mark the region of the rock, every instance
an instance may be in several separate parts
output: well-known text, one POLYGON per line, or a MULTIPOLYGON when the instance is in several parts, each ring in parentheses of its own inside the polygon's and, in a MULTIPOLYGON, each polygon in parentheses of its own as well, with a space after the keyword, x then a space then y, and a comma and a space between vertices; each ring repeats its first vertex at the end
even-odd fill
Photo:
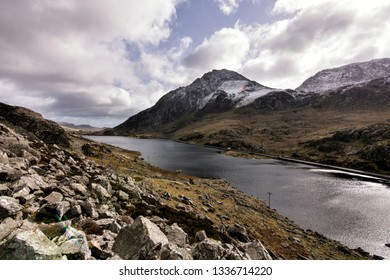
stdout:
POLYGON ((105 200, 111 197, 111 196, 105 188, 99 184, 92 183, 91 186, 92 191, 96 196, 98 198, 101 200, 105 200))
POLYGON ((263 245, 259 240, 258 240, 242 245, 242 248, 246 254, 248 254, 251 259, 254 260, 272 260, 272 259, 268 252, 263 245))
POLYGON ((55 203, 61 202, 63 199, 63 195, 61 193, 57 192, 53 191, 55 192, 51 192, 48 196, 47 195, 44 199, 45 202, 54 204, 55 203))
POLYGON ((116 192, 116 197, 120 200, 124 201, 128 201, 129 199, 129 195, 123 191, 121 190, 120 190, 116 192))
POLYGON ((165 227, 165 233, 170 243, 177 245, 179 247, 184 248, 185 246, 188 242, 188 236, 186 232, 182 229, 175 223, 173 225, 165 227))
POLYGON ((9 165, 5 165, 0 163, 0 181, 15 181, 19 179, 23 174, 20 170, 10 167, 9 165))
POLYGON ((82 229, 86 234, 92 234, 101 235, 103 234, 103 230, 96 221, 93 220, 89 218, 82 220, 77 224, 77 227, 82 229))
POLYGON ((388 243, 386 244, 384 245, 390 248, 390 243, 388 243))
POLYGON ((87 199, 87 200, 80 203, 80 205, 82 209, 88 216, 92 218, 97 219, 98 217, 99 216, 97 210, 96 212, 95 204, 89 199, 87 199))
POLYGON ((18 200, 15 199, 11 197, 5 196, 1 196, 0 199, 0 220, 9 217, 14 217, 24 208, 19 204, 18 200))
POLYGON ((197 244, 193 250, 192 255, 193 259, 198 260, 220 260, 224 254, 224 249, 221 244, 221 243, 215 240, 208 238, 207 238, 197 244))
POLYGON ((0 164, 8 164, 9 162, 8 155, 4 152, 0 150, 0 164))
POLYGON ((25 197, 30 194, 30 188, 26 186, 26 187, 23 188, 12 195, 12 197, 18 199, 16 198, 21 198, 25 197))
POLYGON ((62 255, 58 246, 48 239, 39 229, 35 229, 21 232, 16 234, 9 240, 0 246, 0 259, 9 260, 58 260, 62 259, 62 255))
POLYGON ((227 232, 229 236, 237 240, 245 243, 250 241, 249 237, 248 237, 246 229, 243 226, 236 224, 233 226, 228 228, 227 232))
POLYGON ((71 225, 72 224, 68 221, 65 221, 61 222, 48 224, 42 223, 38 225, 38 227, 49 239, 53 239, 53 238, 62 236, 71 225))
POLYGON ((14 220, 12 218, 8 217, 0 224, 0 243, 5 238, 18 227, 18 223, 14 220))
POLYGON ((117 237, 114 244, 113 249, 114 253, 118 254, 121 258, 126 259, 130 259, 134 260, 141 259, 145 259, 153 248, 160 243, 163 246, 169 243, 168 239, 165 235, 155 224, 151 222, 146 218, 139 216, 132 225, 122 228, 117 237))
POLYGON ((49 219, 55 221, 61 221, 66 212, 70 209, 70 203, 67 201, 60 201, 62 202, 48 203, 44 204, 38 211, 36 218, 41 220, 45 219, 49 219))
POLYGON ((191 255, 187 250, 188 249, 178 247, 174 244, 169 243, 162 247, 160 255, 161 260, 191 260, 193 259, 191 255))
POLYGON ((69 260, 86 260, 90 258, 91 254, 85 233, 74 228, 69 226, 64 234, 57 241, 60 247, 60 250, 63 255, 66 255, 69 260))
POLYGON ((10 194, 10 190, 7 185, 4 184, 0 184, 0 196, 8 196, 10 194))
POLYGON ((384 260, 384 257, 377 255, 374 254, 373 257, 374 260, 384 260))
POLYGON ((86 196, 88 192, 87 189, 88 188, 84 185, 79 183, 73 183, 69 185, 70 189, 71 189, 75 192, 83 196, 86 196))
POLYGON ((200 231, 199 231, 195 234, 195 238, 197 242, 200 242, 205 240, 206 238, 207 240, 207 236, 204 230, 200 231))
POLYGON ((65 216, 70 219, 77 217, 79 217, 82 213, 82 209, 80 205, 75 201, 69 203, 71 204, 71 205, 69 210, 66 212, 65 216))

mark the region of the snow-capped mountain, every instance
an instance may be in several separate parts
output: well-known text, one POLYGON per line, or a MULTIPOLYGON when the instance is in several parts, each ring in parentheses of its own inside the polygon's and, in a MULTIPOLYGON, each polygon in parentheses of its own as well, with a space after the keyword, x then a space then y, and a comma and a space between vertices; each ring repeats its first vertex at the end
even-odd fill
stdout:
POLYGON ((320 93, 346 86, 367 82, 381 77, 390 76, 390 58, 384 58, 380 59, 377 59, 365 62, 355 63, 335 68, 322 70, 302 83, 296 90, 303 92, 311 92, 320 93))
POLYGON ((165 95, 152 107, 130 118, 125 122, 115 128, 115 130, 124 131, 145 131, 152 130, 170 122, 187 122, 191 118, 196 118, 211 112, 219 112, 248 105, 252 103, 257 99, 275 90, 252 81, 233 71, 224 70, 214 70, 205 74, 200 78, 196 79, 193 83, 188 86, 179 88, 170 92, 165 95))

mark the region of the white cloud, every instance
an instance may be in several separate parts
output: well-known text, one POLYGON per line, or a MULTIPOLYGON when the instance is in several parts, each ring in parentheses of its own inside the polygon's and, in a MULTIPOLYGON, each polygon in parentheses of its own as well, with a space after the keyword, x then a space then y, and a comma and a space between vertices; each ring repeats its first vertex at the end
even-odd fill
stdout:
POLYGON ((204 72, 208 72, 212 69, 216 69, 225 68, 233 70, 239 70, 249 50, 249 41, 245 33, 235 28, 224 28, 214 33, 210 38, 203 41, 195 50, 195 51, 184 59, 184 64, 188 67, 198 69, 204 72))
POLYGON ((238 8, 239 6, 239 2, 243 1, 241 0, 214 0, 219 6, 220 11, 226 15, 230 15, 234 13, 238 8))

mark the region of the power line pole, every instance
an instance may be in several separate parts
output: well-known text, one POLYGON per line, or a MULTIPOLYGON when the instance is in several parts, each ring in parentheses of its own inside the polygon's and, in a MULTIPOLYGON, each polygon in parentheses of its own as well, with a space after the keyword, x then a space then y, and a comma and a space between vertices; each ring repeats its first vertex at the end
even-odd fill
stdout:
POLYGON ((268 196, 268 207, 271 208, 271 197, 272 193, 271 192, 267 192, 268 196))

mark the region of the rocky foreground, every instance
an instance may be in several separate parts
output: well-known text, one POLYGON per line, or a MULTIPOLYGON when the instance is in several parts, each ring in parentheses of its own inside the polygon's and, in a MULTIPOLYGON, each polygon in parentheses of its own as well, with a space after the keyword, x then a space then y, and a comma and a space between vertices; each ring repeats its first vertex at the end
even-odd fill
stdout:
MULTIPOLYGON (((222 180, 201 179, 167 172, 150 166, 139 158, 139 154, 120 150, 74 137, 63 137, 61 128, 57 143, 45 133, 39 137, 28 126, 22 127, 0 116, 0 259, 66 259, 70 260, 119 259, 158 259, 177 260, 208 259, 246 260, 255 259, 369 259, 373 257, 361 249, 352 250, 315 232, 301 229, 292 222, 266 207, 263 202, 238 191, 222 180)), ((45 126, 41 119, 40 124, 33 129, 42 131, 45 126)))

